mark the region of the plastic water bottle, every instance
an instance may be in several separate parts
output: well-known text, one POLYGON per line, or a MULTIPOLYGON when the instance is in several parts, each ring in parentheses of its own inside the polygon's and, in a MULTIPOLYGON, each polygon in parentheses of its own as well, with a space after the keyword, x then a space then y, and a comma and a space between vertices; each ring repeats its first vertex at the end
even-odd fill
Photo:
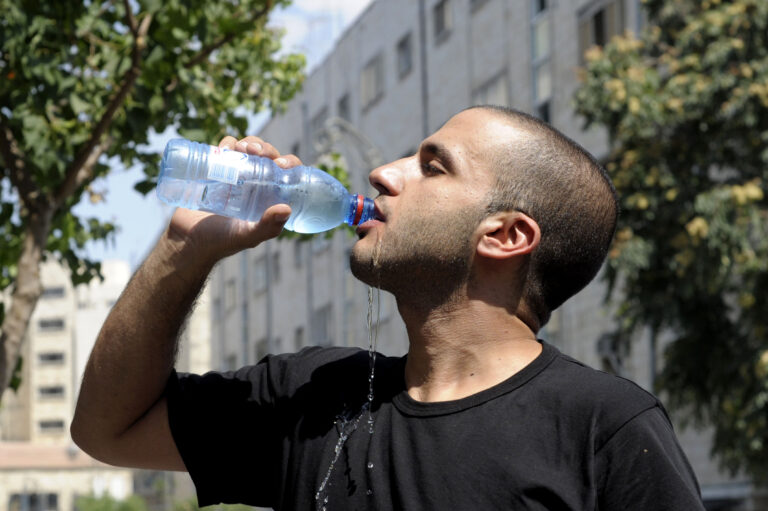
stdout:
POLYGON ((374 217, 374 205, 372 200, 361 195, 351 195, 337 179, 319 169, 302 165, 284 170, 270 159, 198 143, 183 139, 173 139, 167 144, 162 158, 157 190, 158 197, 165 202, 175 206, 204 211, 245 220, 258 221, 268 207, 277 204, 289 204, 293 211, 285 225, 287 229, 301 233, 316 233, 331 229, 344 222, 350 225, 356 225, 374 217))

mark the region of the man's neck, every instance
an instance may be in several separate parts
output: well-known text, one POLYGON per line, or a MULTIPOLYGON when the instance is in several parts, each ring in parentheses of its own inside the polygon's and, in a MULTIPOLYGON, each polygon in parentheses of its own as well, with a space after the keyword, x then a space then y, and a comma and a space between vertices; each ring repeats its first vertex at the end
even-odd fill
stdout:
POLYGON ((405 372, 405 382, 409 395, 417 401, 432 402, 455 400, 475 394, 507 379, 533 361, 541 352, 541 346, 534 333, 526 324, 503 308, 493 306, 479 300, 468 300, 436 309, 425 311, 399 304, 401 314, 406 324, 410 343, 405 372))

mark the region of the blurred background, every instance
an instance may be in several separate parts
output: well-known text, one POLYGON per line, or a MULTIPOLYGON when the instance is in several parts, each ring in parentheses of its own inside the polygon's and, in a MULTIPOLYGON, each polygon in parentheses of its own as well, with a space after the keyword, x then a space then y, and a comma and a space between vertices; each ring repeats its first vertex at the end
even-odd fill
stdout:
MULTIPOLYGON (((160 152, 171 137, 180 136, 215 144, 224 134, 256 134, 307 163, 336 166, 354 192, 373 194, 366 177, 373 167, 414 152, 422 139, 464 107, 485 103, 512 107, 544 119, 585 147, 608 168, 622 199, 622 217, 610 255, 598 279, 554 313, 539 336, 593 367, 626 377, 658 395, 672 416, 679 439, 697 475, 707 510, 768 511, 768 252, 766 186, 768 163, 768 2, 761 0, 454 0, 138 1, 65 3, 2 0, 0 28, 0 291, 0 508, 16 511, 125 510, 195 510, 194 488, 187 474, 121 469, 91 460, 71 442, 68 430, 84 365, 102 322, 173 213, 153 193, 160 152)), ((226 259, 215 268, 183 335, 177 368, 186 371, 226 370, 257 362, 267 353, 293 351, 308 345, 368 346, 366 288, 348 272, 348 254, 355 238, 341 228, 327 236, 282 237, 226 259)), ((387 354, 404 354, 408 342, 391 294, 381 293, 378 349, 387 354)))

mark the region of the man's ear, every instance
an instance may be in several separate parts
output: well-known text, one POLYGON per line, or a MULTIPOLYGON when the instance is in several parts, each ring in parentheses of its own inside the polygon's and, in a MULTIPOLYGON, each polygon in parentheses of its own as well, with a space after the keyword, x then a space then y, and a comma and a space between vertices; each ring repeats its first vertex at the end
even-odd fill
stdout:
POLYGON ((509 211, 492 215, 482 221, 478 228, 480 235, 477 246, 477 255, 494 259, 505 259, 531 253, 539 244, 541 235, 539 226, 535 220, 519 211, 509 211))

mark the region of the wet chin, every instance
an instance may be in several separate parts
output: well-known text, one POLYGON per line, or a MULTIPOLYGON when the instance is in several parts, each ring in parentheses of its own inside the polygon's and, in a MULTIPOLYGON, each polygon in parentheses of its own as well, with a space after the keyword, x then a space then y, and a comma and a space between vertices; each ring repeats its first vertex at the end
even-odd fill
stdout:
POLYGON ((350 254, 350 269, 353 275, 359 280, 366 284, 373 286, 377 285, 374 268, 373 267, 373 255, 372 251, 364 250, 358 242, 353 248, 350 254))

